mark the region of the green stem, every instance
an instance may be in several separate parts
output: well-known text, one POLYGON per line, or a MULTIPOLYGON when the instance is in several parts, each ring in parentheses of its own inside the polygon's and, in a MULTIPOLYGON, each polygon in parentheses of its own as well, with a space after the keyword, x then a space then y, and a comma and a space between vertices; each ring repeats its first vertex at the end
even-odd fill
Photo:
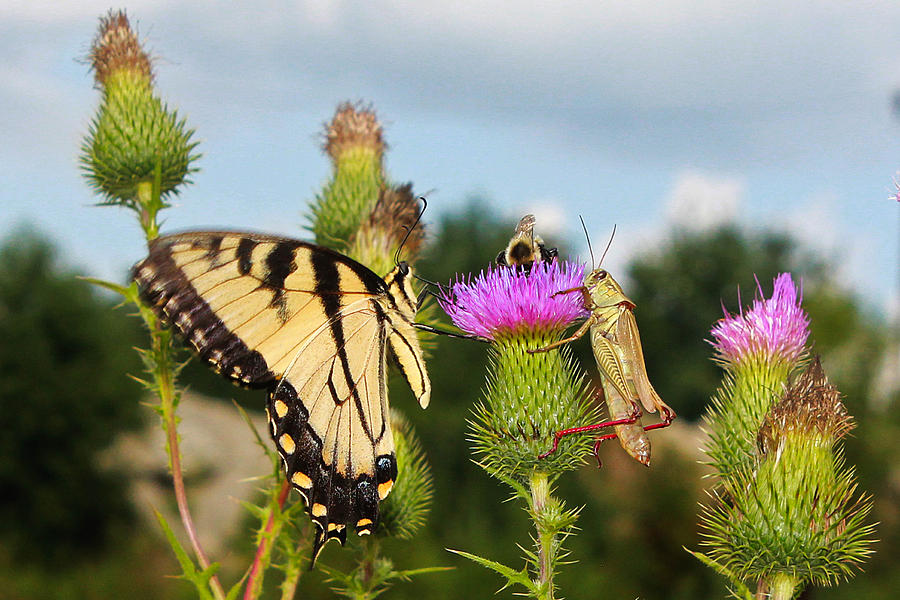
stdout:
MULTIPOLYGON (((166 447, 176 500, 180 516, 201 568, 205 570, 209 568, 210 562, 202 547, 189 509, 184 482, 177 428, 177 417, 176 413, 177 399, 169 338, 165 336, 158 320, 154 319, 151 328, 152 347, 156 362, 155 368, 153 373, 159 398, 163 427, 166 434, 166 447)), ((225 592, 215 574, 209 582, 215 597, 221 600, 225 599, 225 592)))
POLYGON ((770 600, 790 600, 793 598, 799 582, 795 576, 784 573, 775 573, 771 578, 769 583, 770 591, 769 596, 770 600))
POLYGON ((282 583, 281 588, 281 600, 292 600, 296 597, 296 592, 301 574, 301 569, 295 568, 285 573, 285 579, 282 583))
POLYGON ((376 580, 376 563, 378 559, 380 544, 377 538, 366 539, 364 555, 358 567, 360 574, 361 589, 356 591, 356 596, 357 600, 368 600, 375 597, 372 593, 377 586, 383 582, 380 579, 376 580))
POLYGON ((166 206, 163 202, 160 195, 159 164, 157 164, 157 171, 155 181, 145 181, 137 183, 137 209, 139 217, 139 221, 148 242, 159 237, 159 229, 157 219, 157 215, 160 210, 166 206))
POLYGON ((550 487, 548 475, 543 472, 533 472, 530 479, 530 486, 532 509, 535 516, 535 525, 537 533, 538 581, 538 598, 542 600, 554 600, 554 588, 553 584, 555 553, 555 531, 550 530, 543 525, 544 520, 539 517, 544 510, 550 498, 550 487))

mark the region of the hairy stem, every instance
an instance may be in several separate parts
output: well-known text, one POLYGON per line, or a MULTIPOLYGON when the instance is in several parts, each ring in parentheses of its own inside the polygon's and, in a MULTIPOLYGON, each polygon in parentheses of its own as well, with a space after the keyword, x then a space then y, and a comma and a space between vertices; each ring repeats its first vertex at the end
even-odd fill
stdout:
POLYGON ((798 583, 797 578, 786 573, 776 573, 771 578, 769 582, 770 591, 768 597, 771 600, 791 600, 794 596, 798 583))
MULTIPOLYGON (((174 369, 170 352, 171 348, 168 338, 164 339, 162 328, 157 319, 151 325, 151 332, 153 352, 156 358, 156 367, 153 372, 159 396, 162 421, 166 436, 166 447, 176 500, 180 516, 201 568, 205 570, 209 568, 210 562, 202 547, 189 509, 184 482, 177 426, 175 380, 174 369)), ((216 598, 225 599, 225 593, 216 575, 209 582, 216 598)))
MULTIPOLYGON (((158 237, 159 233, 158 225, 156 217, 159 210, 162 206, 162 203, 158 193, 158 182, 141 182, 137 184, 137 189, 139 212, 139 221, 148 242, 158 237)), ((157 163, 157 171, 159 166, 157 163)))
MULTIPOLYGON (((205 570, 209 568, 210 562, 200 543, 188 504, 184 482, 177 426, 178 421, 176 411, 178 399, 175 386, 177 368, 172 355, 171 339, 163 329, 162 325, 150 310, 142 308, 141 313, 147 323, 151 336, 151 350, 153 358, 153 375, 155 386, 160 402, 159 409, 166 438, 166 447, 176 500, 180 516, 201 568, 205 570)), ((144 207, 148 207, 140 213, 141 224, 148 242, 158 236, 158 227, 156 216, 161 203, 158 181, 138 183, 138 195, 144 207)), ((210 580, 210 586, 217 599, 224 600, 225 593, 217 576, 213 575, 210 580)))
POLYGON ((530 484, 532 510, 535 516, 535 525, 537 533, 537 545, 539 596, 540 600, 554 600, 554 589, 553 582, 555 553, 554 552, 555 532, 546 528, 539 517, 544 510, 550 497, 550 488, 547 473, 536 472, 531 475, 530 484))
MULTIPOLYGON (((268 566, 273 542, 277 534, 275 530, 276 525, 280 528, 281 521, 277 520, 276 507, 270 507, 270 511, 253 561, 250 568, 244 596, 244 600, 252 600, 258 597, 262 591, 263 573, 268 566)), ((282 510, 290 491, 290 484, 286 479, 283 483, 276 502, 278 511, 282 510)))
POLYGON ((287 574, 285 580, 282 582, 281 591, 282 589, 281 600, 293 600, 295 597, 297 588, 301 574, 301 570, 298 568, 287 574))

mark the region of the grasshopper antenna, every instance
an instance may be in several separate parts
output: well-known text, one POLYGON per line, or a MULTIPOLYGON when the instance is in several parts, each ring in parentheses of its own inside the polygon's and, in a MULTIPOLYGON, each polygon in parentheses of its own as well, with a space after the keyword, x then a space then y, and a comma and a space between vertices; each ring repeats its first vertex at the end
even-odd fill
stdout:
POLYGON ((419 196, 418 198, 422 203, 422 210, 420 211, 411 227, 403 226, 406 230, 406 234, 397 249, 394 259, 395 266, 399 266, 400 263, 399 258, 401 251, 413 231, 420 221, 427 207, 427 199, 423 196, 419 196))
POLYGON ((610 248, 616 232, 616 225, 614 225, 610 238, 606 247, 600 260, 601 265, 609 249, 610 248))
POLYGON ((579 214, 579 218, 581 222, 584 233, 585 233, 586 239, 591 257, 591 270, 594 270, 595 266, 594 265, 594 256, 593 254, 590 240, 583 217, 582 218, 579 214))

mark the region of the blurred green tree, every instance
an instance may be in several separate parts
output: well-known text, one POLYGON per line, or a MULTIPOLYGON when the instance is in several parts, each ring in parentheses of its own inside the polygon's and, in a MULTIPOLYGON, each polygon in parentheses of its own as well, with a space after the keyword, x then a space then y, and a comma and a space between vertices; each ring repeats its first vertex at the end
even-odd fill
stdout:
POLYGON ((132 509, 126 495, 128 476, 100 468, 100 455, 121 431, 139 425, 141 387, 126 376, 140 371, 139 360, 130 348, 137 343, 139 327, 121 311, 111 311, 112 305, 89 283, 77 280, 75 272, 59 263, 57 251, 50 242, 31 230, 21 229, 6 238, 0 247, 0 432, 0 549, 0 564, 41 564, 57 568, 97 556, 115 532, 132 522, 132 509))

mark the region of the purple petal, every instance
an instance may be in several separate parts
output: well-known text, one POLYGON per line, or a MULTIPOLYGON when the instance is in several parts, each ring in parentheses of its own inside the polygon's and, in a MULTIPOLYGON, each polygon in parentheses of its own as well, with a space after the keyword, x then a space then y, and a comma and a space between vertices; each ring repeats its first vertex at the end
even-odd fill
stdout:
POLYGON ((550 262, 537 262, 527 274, 523 269, 491 266, 473 279, 470 275, 458 280, 439 299, 440 304, 456 326, 469 333, 492 339, 505 333, 514 333, 520 330, 562 330, 578 318, 587 316, 582 295, 576 291, 556 295, 557 292, 583 286, 584 264, 555 260, 550 262))
POLYGON ((746 355, 760 353, 772 358, 779 357, 789 361, 796 361, 803 353, 808 335, 809 318, 800 305, 801 295, 788 272, 775 277, 772 296, 768 299, 762 298, 762 290, 758 283, 758 294, 751 308, 744 313, 733 315, 728 314, 714 325, 711 331, 714 340, 713 344, 719 357, 728 362, 736 362, 746 355))

